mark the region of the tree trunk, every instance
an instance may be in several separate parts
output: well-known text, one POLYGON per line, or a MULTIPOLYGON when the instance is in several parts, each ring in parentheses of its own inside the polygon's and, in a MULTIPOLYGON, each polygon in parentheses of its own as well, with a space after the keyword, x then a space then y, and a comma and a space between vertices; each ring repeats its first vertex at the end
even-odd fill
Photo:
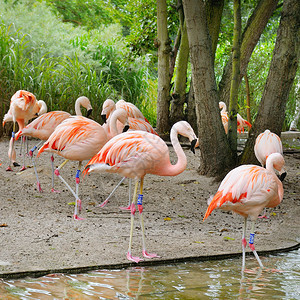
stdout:
MULTIPOLYGON (((214 61, 216 49, 217 47, 219 35, 221 21, 224 5, 224 0, 210 0, 205 2, 206 8, 207 18, 208 30, 210 34, 212 46, 212 56, 214 61)), ((198 131, 197 120, 195 108, 194 97, 194 92, 193 87, 192 80, 191 78, 190 89, 188 94, 186 114, 186 118, 196 132, 198 131)))
MULTIPOLYGON (((270 17, 273 13, 279 0, 260 0, 253 13, 249 19, 245 28, 242 35, 241 42, 241 52, 240 67, 240 71, 239 82, 242 78, 245 75, 250 58, 255 47, 264 29, 267 24, 270 17)), ((230 92, 232 68, 232 56, 224 68, 223 76, 219 84, 220 101, 224 101, 227 105, 229 104, 230 92)))
POLYGON ((157 127, 156 129, 158 133, 163 134, 168 132, 170 128, 169 121, 170 88, 169 65, 169 59, 171 50, 167 27, 167 9, 166 0, 157 0, 157 24, 158 64, 158 87, 157 110, 157 127))
POLYGON ((171 107, 170 116, 170 120, 173 125, 176 122, 184 119, 184 104, 186 101, 186 92, 187 72, 189 56, 189 49, 188 40, 185 20, 181 27, 181 41, 177 61, 175 81, 174 88, 174 92, 172 95, 171 107))
POLYGON ((207 20, 208 28, 212 43, 212 45, 213 61, 215 58, 215 54, 217 47, 220 29, 221 20, 223 12, 224 4, 224 0, 208 0, 210 1, 206 1, 206 6, 207 20))
POLYGON ((239 81, 240 71, 240 46, 241 24, 241 7, 240 0, 234 0, 234 23, 233 44, 233 48, 232 55, 233 59, 232 66, 232 74, 230 94, 229 111, 228 134, 228 138, 231 150, 234 157, 237 158, 237 122, 238 100, 238 95, 240 80, 239 81))
POLYGON ((275 133, 280 136, 285 116, 286 103, 295 77, 298 65, 300 50, 300 0, 284 0, 283 5, 280 23, 277 33, 277 37, 267 80, 258 112, 255 122, 250 133, 250 137, 247 142, 241 161, 243 163, 248 163, 256 160, 253 149, 257 135, 267 129, 275 133))
POLYGON ((205 174, 209 176, 214 176, 219 175, 234 164, 229 145, 221 120, 218 104, 219 100, 214 71, 214 65, 212 51, 212 44, 210 39, 206 21, 206 10, 203 0, 184 0, 183 3, 188 35, 191 62, 192 66, 192 76, 198 125, 198 130, 200 153, 200 166, 199 170, 201 174, 205 174))

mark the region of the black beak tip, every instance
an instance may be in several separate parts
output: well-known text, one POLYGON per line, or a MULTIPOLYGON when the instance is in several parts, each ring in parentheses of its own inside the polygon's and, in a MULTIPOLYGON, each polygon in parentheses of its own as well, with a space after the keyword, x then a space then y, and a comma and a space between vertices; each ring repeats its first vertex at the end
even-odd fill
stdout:
POLYGON ((125 125, 122 132, 127 132, 129 130, 130 126, 129 125, 125 125))
POLYGON ((105 114, 103 114, 102 116, 101 114, 101 118, 105 124, 107 120, 107 119, 105 114))
POLYGON ((92 113, 92 109, 89 109, 87 112, 86 117, 88 118, 92 113))
POLYGON ((287 172, 282 173, 279 177, 280 181, 282 182, 285 178, 287 176, 287 172))
POLYGON ((197 139, 194 139, 191 143, 191 150, 195 155, 195 146, 197 142, 197 139))

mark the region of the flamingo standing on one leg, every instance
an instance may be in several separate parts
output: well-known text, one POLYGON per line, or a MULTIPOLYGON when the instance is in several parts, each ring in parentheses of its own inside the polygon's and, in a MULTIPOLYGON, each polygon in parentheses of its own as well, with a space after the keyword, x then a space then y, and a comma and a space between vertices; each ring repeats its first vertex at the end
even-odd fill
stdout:
POLYGON ((274 207, 281 203, 283 196, 283 187, 282 183, 275 174, 274 169, 275 169, 281 173, 285 173, 284 166, 285 163, 282 155, 278 153, 273 153, 267 158, 266 165, 266 169, 262 167, 254 165, 243 165, 236 168, 228 173, 221 183, 216 194, 208 201, 210 202, 203 220, 206 220, 213 210, 218 208, 229 211, 230 210, 243 216, 244 218, 244 226, 242 240, 242 249, 243 253, 242 272, 245 270, 245 250, 247 243, 245 238, 247 217, 250 217, 252 224, 249 243, 250 248, 254 254, 261 268, 264 267, 254 247, 254 226, 260 212, 266 207, 274 207))
POLYGON ((135 206, 136 200, 140 216, 142 232, 143 256, 147 258, 157 257, 157 254, 150 254, 146 251, 143 216, 142 214, 143 208, 142 204, 143 196, 143 181, 146 174, 152 174, 162 176, 175 176, 181 173, 185 170, 187 164, 187 160, 184 152, 178 140, 178 134, 188 137, 192 144, 193 151, 197 140, 196 136, 191 126, 186 121, 181 121, 174 124, 170 134, 171 141, 178 158, 176 165, 172 165, 170 161, 168 145, 158 136, 144 131, 135 131, 122 133, 116 136, 106 143, 104 147, 89 161, 85 169, 84 173, 89 173, 95 171, 102 172, 117 173, 128 178, 136 179, 135 189, 131 206, 131 224, 129 246, 127 254, 128 259, 135 262, 139 262, 141 258, 132 256, 131 252, 134 218, 136 210, 135 206), (139 180, 140 182, 140 193, 137 199, 137 195, 139 180))
MULTIPOLYGON (((3 123, 3 127, 6 122, 12 118, 13 124, 13 128, 11 140, 9 149, 8 153, 9 159, 9 165, 6 171, 12 171, 11 164, 13 159, 15 159, 15 151, 14 147, 15 135, 15 124, 17 121, 20 131, 24 128, 26 123, 31 119, 37 116, 41 108, 40 104, 37 101, 35 96, 31 93, 27 91, 23 90, 19 90, 12 96, 8 113, 4 116, 3 123)), ((16 165, 18 164, 13 164, 16 165)))
MULTIPOLYGON (((254 148, 255 155, 258 160, 261 164, 262 167, 265 167, 266 161, 266 160, 270 154, 275 153, 279 153, 283 156, 283 149, 281 140, 279 136, 267 129, 263 133, 259 134, 256 140, 254 148)), ((267 218, 266 212, 266 208, 265 207, 263 215, 258 218, 267 218)), ((285 177, 280 177, 280 180, 283 181, 285 177)))
MULTIPOLYGON (((67 118, 71 117, 70 113, 63 111, 52 111, 40 116, 21 130, 16 134, 16 140, 21 136, 30 136, 44 141, 48 139, 58 125, 67 118)), ((91 114, 92 110, 91 104, 88 98, 83 95, 76 100, 75 105, 75 114, 82 117, 81 106, 87 109, 87 117, 91 114)), ((37 181, 38 190, 42 193, 42 191, 33 157, 33 153, 37 148, 41 142, 30 150, 29 154, 32 159, 37 181)), ((52 177, 52 185, 51 192, 57 192, 54 188, 54 160, 53 155, 51 155, 52 177)))
POLYGON ((40 149, 37 156, 39 156, 42 152, 46 151, 58 154, 66 159, 55 171, 55 175, 59 177, 75 197, 75 206, 74 219, 81 220, 78 216, 78 210, 81 206, 81 201, 78 196, 78 194, 80 179, 79 180, 81 165, 83 160, 87 160, 94 156, 104 145, 108 139, 105 130, 101 125, 94 121, 85 117, 79 116, 72 116, 59 124, 48 139, 40 149), (76 191, 73 190, 67 183, 60 174, 60 169, 70 160, 78 161, 79 163, 75 178, 76 186, 76 191))
MULTIPOLYGON (((110 139, 123 131, 128 128, 129 131, 136 130, 140 130, 148 132, 154 134, 158 136, 157 132, 153 128, 150 123, 149 123, 143 119, 139 119, 128 116, 128 112, 122 108, 118 108, 111 113, 106 123, 101 126, 107 128, 107 133, 110 139)), ((121 180, 105 200, 98 206, 103 207, 107 204, 111 197, 124 180, 125 178, 124 176, 121 180)), ((120 207, 121 209, 126 210, 130 210, 131 206, 131 193, 130 195, 131 187, 131 179, 129 179, 129 201, 127 207, 120 207)))

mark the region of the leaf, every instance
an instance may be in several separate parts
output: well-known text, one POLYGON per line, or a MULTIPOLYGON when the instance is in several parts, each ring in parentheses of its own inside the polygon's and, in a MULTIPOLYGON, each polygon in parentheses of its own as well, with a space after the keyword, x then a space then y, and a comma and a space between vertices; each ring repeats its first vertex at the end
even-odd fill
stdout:
POLYGON ((236 240, 234 238, 228 237, 227 236, 222 239, 226 240, 236 240))
POLYGON ((165 217, 164 220, 166 221, 170 221, 173 220, 169 217, 165 217))
POLYGON ((278 215, 274 212, 270 213, 270 216, 274 216, 278 215))
POLYGON ((68 205, 74 205, 75 207, 75 202, 69 202, 68 205))
POLYGON ((194 243, 203 244, 205 242, 199 241, 193 241, 194 243))
POLYGON ((178 217, 182 218, 186 218, 186 216, 182 215, 178 215, 178 217))

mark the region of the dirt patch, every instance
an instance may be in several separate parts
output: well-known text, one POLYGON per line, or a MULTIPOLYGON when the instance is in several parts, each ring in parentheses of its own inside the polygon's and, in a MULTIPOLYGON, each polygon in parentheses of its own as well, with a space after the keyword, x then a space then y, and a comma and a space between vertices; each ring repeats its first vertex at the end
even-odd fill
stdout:
MULTIPOLYGON (((2 164, 0 168, 0 227, 1 244, 0 259, 0 276, 5 273, 38 270, 50 270, 66 268, 127 263, 126 255, 129 241, 130 212, 118 209, 128 203, 128 180, 119 188, 105 208, 96 207, 104 200, 121 178, 115 174, 93 174, 84 178, 80 184, 80 196, 82 200, 82 210, 80 215, 84 220, 75 222, 72 218, 74 197, 56 177, 55 186, 61 193, 51 193, 51 174, 50 155, 46 152, 36 161, 43 193, 38 192, 33 168, 29 168, 21 173, 17 173, 18 169, 14 167, 14 172, 6 172, 8 139, 0 141, 0 159, 2 164)), ((243 219, 239 216, 220 211, 214 211, 207 221, 202 222, 209 196, 215 193, 219 184, 212 179, 199 175, 196 170, 199 165, 199 149, 195 154, 185 148, 189 166, 183 173, 175 177, 160 177, 152 175, 145 176, 144 189, 144 212, 147 249, 160 255, 161 259, 166 259, 240 252, 243 219)), ((282 204, 270 211, 271 215, 269 219, 262 219, 257 222, 255 243, 257 250, 268 250, 289 247, 299 242, 300 222, 299 216, 300 208, 300 154, 285 154, 288 175, 284 182, 285 195, 282 204)), ((137 215, 133 240, 132 255, 142 256, 141 232, 137 215)), ((61 170, 61 174, 74 188, 77 162, 70 162, 61 170)), ((55 165, 58 166, 64 159, 55 155, 55 165)), ((30 148, 38 142, 35 140, 29 140, 30 148)), ((177 161, 171 147, 171 160, 177 161)), ((27 158, 27 165, 31 165, 29 158, 27 158)))

